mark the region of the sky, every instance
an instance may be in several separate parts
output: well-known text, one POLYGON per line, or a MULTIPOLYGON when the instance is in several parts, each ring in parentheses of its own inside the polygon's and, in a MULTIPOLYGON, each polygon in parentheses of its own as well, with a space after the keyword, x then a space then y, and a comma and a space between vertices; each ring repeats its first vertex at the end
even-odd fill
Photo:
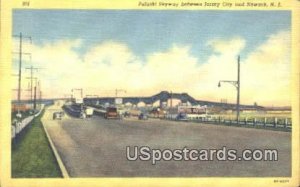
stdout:
MULTIPOLYGON (((61 97, 71 94, 71 88, 83 88, 85 95, 114 96, 115 89, 124 89, 127 93, 121 93, 122 96, 151 96, 163 90, 180 93, 186 92, 197 99, 215 101, 225 99, 229 102, 236 102, 236 89, 230 84, 224 84, 218 89, 218 80, 237 80, 237 58, 240 54, 241 64, 241 103, 247 104, 272 105, 285 106, 290 105, 291 39, 291 16, 289 11, 233 11, 181 10, 13 10, 13 32, 16 36, 20 33, 32 37, 32 44, 24 37, 23 46, 23 51, 32 53, 32 59, 24 57, 23 68, 31 66, 42 68, 34 74, 40 79, 44 97, 61 97)), ((13 38, 13 51, 18 51, 19 38, 13 38)), ((17 71, 19 57, 15 56, 13 63, 13 71, 17 71)), ((28 88, 28 80, 24 79, 21 87, 28 88)), ((29 71, 24 71, 24 76, 29 76, 29 71)), ((17 78, 13 84, 17 86, 17 78)))

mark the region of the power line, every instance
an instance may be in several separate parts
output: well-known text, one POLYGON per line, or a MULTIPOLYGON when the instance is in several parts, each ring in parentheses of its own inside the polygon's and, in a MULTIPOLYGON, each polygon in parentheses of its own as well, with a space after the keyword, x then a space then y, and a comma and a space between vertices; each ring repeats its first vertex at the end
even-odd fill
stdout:
MULTIPOLYGON (((27 77, 27 79, 30 79, 30 89, 31 95, 30 93, 31 103, 33 103, 33 80, 36 79, 37 79, 37 77, 33 77, 34 70, 38 71, 38 70, 42 68, 36 68, 32 66, 29 67, 24 69, 30 70, 30 77, 27 77)), ((36 84, 35 85, 36 87, 36 84)))
POLYGON ((22 75, 22 55, 30 54, 31 55, 30 53, 23 53, 22 50, 22 42, 23 38, 28 38, 30 39, 30 43, 32 42, 31 39, 31 37, 25 36, 24 37, 20 31, 20 34, 19 35, 15 35, 12 37, 19 37, 19 64, 18 81, 18 105, 19 105, 18 109, 18 113, 20 112, 19 108, 21 104, 21 85, 22 77, 21 79, 22 75))

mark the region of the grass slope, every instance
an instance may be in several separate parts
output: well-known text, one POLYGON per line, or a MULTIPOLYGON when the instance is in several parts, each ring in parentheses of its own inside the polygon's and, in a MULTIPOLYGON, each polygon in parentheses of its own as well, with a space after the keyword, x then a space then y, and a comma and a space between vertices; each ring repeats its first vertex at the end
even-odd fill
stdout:
POLYGON ((32 124, 27 127, 13 144, 12 147, 12 177, 17 178, 43 178, 62 177, 61 173, 45 133, 40 119, 43 114, 33 120, 32 124))

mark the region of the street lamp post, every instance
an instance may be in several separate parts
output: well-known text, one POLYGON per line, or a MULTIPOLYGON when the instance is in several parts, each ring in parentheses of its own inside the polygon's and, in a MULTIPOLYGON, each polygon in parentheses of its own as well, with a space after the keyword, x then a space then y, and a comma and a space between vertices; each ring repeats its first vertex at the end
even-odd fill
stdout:
POLYGON ((116 99, 118 97, 118 93, 122 92, 126 93, 126 90, 120 89, 116 89, 115 91, 116 99))
POLYGON ((115 99, 115 105, 118 105, 123 103, 123 99, 122 101, 121 97, 118 97, 118 93, 122 92, 126 93, 128 91, 121 89, 116 89, 115 92, 115 96, 116 94, 115 99), (120 100, 116 100, 119 98, 120 98, 120 100))
POLYGON ((219 80, 218 87, 221 87, 221 83, 229 83, 236 87, 237 91, 237 97, 236 112, 237 110, 236 117, 237 122, 239 125, 239 121, 240 117, 239 119, 240 107, 240 56, 238 56, 237 66, 238 64, 237 73, 237 81, 221 80, 220 82, 219 80))
POLYGON ((81 97, 82 99, 83 97, 83 89, 81 88, 74 88, 71 90, 72 94, 72 99, 74 96, 73 92, 74 94, 74 91, 80 91, 81 97))

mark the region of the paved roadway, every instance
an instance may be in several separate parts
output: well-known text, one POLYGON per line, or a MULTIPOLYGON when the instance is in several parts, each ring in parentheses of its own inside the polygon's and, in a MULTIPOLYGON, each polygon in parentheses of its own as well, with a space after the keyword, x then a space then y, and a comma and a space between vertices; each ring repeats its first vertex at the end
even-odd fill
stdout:
POLYGON ((217 176, 246 177, 291 176, 291 134, 288 132, 282 132, 254 129, 203 124, 157 120, 140 121, 136 119, 118 120, 107 120, 96 116, 90 119, 83 120, 66 116, 63 120, 53 122, 52 117, 53 108, 49 108, 45 114, 44 124, 48 131, 71 177, 130 177, 134 176, 139 177, 192 177, 217 176), (225 146, 230 149, 236 149, 240 151, 243 149, 277 149, 279 154, 278 161, 171 161, 159 161, 156 165, 152 165, 150 161, 128 161, 126 158, 126 146, 148 146, 154 149, 158 148, 163 149, 175 149, 187 147, 192 149, 208 149, 221 148, 225 146))

